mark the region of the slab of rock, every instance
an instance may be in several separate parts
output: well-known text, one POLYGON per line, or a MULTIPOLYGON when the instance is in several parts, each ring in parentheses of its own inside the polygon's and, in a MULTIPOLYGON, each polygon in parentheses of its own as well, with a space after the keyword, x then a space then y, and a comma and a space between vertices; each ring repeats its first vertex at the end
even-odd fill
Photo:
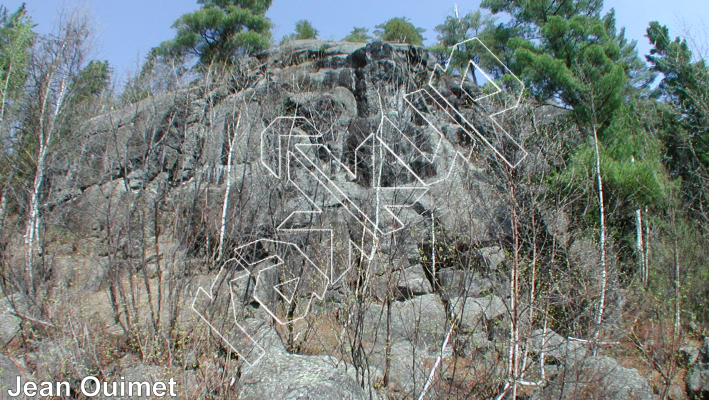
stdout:
POLYGON ((397 282, 397 294, 399 295, 399 299, 405 299, 420 295, 433 293, 431 285, 423 270, 422 265, 416 265, 405 269, 399 274, 397 282))
MULTIPOLYGON (((134 355, 127 355, 119 361, 119 364, 121 376, 125 377, 125 380, 131 382, 168 382, 172 378, 181 383, 182 379, 176 379, 174 373, 163 367, 143 363, 134 355)), ((133 399, 137 400, 145 397, 135 395, 133 396, 126 396, 125 399, 133 399)))
POLYGON ((580 361, 586 356, 586 347, 582 344, 576 341, 569 340, 553 331, 548 331, 545 333, 541 328, 533 331, 527 340, 527 349, 538 354, 544 352, 546 357, 552 357, 560 363, 568 366, 580 361))
POLYGON ((534 395, 533 400, 547 400, 596 399, 619 400, 647 400, 656 399, 646 379, 640 375, 636 369, 623 367, 613 358, 602 356, 590 356, 583 359, 556 376, 548 385, 534 395))
POLYGON ((685 378, 686 390, 690 399, 705 399, 709 398, 709 337, 705 338, 702 346, 699 350, 696 360, 688 369, 685 378))
POLYGON ((491 281, 478 275, 471 271, 459 270, 448 268, 436 271, 437 281, 440 286, 443 296, 448 299, 456 297, 479 297, 493 290, 493 285, 491 281))
POLYGON ((20 318, 12 314, 17 310, 21 312, 26 309, 22 300, 21 295, 17 294, 0 299, 0 341, 2 346, 6 346, 15 336, 20 331, 20 318))
POLYGON ((257 400, 274 399, 293 400, 298 399, 321 400, 369 400, 371 393, 373 399, 378 399, 377 395, 371 387, 365 390, 360 386, 354 373, 354 368, 329 356, 309 356, 292 354, 287 351, 275 330, 264 322, 256 331, 254 338, 266 351, 263 357, 252 366, 244 365, 239 381, 239 392, 237 398, 244 400, 257 400))
MULTIPOLYGON (((429 294, 428 295, 418 296, 406 301, 392 301, 391 306, 391 342, 402 340, 410 340, 414 346, 431 349, 439 346, 446 334, 446 315, 445 308, 437 295, 429 294)), ((387 330, 387 307, 373 303, 365 312, 364 321, 365 333, 365 340, 376 345, 382 345, 386 342, 387 330)))
POLYGON ((496 296, 492 295, 483 297, 456 297, 451 299, 449 305, 453 312, 459 319, 459 325, 463 331, 472 332, 479 332, 484 330, 486 326, 486 321, 493 320, 506 314, 507 308, 503 300, 496 296))

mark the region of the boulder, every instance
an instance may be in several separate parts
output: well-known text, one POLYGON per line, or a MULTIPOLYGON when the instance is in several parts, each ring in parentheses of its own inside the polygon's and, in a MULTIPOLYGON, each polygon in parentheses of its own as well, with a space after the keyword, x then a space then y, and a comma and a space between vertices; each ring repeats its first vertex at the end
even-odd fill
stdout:
POLYGON ((533 399, 538 400, 555 399, 559 400, 584 399, 632 400, 656 399, 646 379, 640 375, 636 369, 623 367, 613 358, 602 356, 591 356, 583 359, 561 372, 542 389, 534 395, 533 399))
POLYGON ((437 281, 444 298, 465 297, 480 297, 493 290, 493 283, 488 279, 480 276, 472 271, 459 270, 450 268, 445 268, 436 272, 437 281))
POLYGON ((694 364, 698 360, 699 356, 699 351, 697 348, 689 346, 683 346, 678 349, 679 357, 681 363, 685 366, 690 366, 694 364))
POLYGON ((266 350, 264 355, 256 364, 243 366, 238 382, 239 388, 237 398, 245 400, 283 399, 335 400, 343 399, 352 400, 364 400, 377 399, 377 395, 371 387, 366 390, 362 389, 354 372, 354 368, 329 356, 311 356, 292 354, 287 351, 276 331, 266 323, 261 323, 253 338, 266 350))
POLYGON ((415 265, 405 269, 398 275, 397 284, 397 294, 400 300, 420 295, 428 294, 432 293, 431 285, 425 274, 421 265, 415 265))
POLYGON ((694 363, 688 368, 685 378, 686 390, 690 399, 705 399, 709 398, 709 337, 704 339, 703 344, 699 350, 694 363))
POLYGON ((8 356, 0 355, 0 391, 4 395, 1 397, 9 399, 14 398, 9 395, 8 390, 16 390, 18 375, 24 383, 27 379, 29 377, 20 361, 18 361, 8 356))
POLYGON ((485 263, 488 268, 496 268, 505 261, 505 257, 504 250, 499 246, 493 246, 489 247, 486 247, 479 250, 479 253, 482 257, 485 263))
MULTIPOLYGON (((410 340, 414 346, 423 348, 434 349, 441 344, 446 334, 446 314, 444 306, 435 294, 419 296, 405 301, 391 301, 391 342, 402 340, 410 340)), ((365 332, 365 339, 376 346, 383 346, 386 340, 387 328, 387 307, 373 303, 365 312, 364 320, 365 332)))
MULTIPOLYGON (((391 347, 389 371, 388 372, 388 388, 397 392, 405 398, 415 398, 421 391, 430 369, 427 370, 424 362, 428 354, 425 350, 417 349, 410 341, 396 341, 391 347)), ((379 370, 384 370, 384 365, 379 365, 379 370)))
POLYGON ((453 312, 459 319, 459 325, 462 330, 468 332, 480 332, 486 330, 487 322, 502 316, 507 313, 507 307, 503 300, 496 296, 491 295, 489 296, 475 298, 473 297, 455 297, 450 300, 449 305, 453 312))
POLYGON ((0 299, 0 340, 3 347, 7 345, 16 335, 19 332, 21 319, 14 314, 16 310, 23 312, 26 308, 20 294, 13 294, 13 295, 0 299))

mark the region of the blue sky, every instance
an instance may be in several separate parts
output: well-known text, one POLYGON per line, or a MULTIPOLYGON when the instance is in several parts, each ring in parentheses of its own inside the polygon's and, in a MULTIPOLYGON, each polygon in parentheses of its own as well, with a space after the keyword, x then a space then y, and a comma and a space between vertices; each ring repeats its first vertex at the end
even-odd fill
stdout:
MULTIPOLYGON (((119 80, 123 80, 128 72, 136 69, 139 61, 149 49, 174 36, 171 25, 180 15, 198 8, 197 0, 25 0, 39 31, 46 32, 50 31, 62 7, 71 7, 77 4, 84 4, 96 19, 97 37, 95 58, 109 60, 119 80)), ((417 26, 425 28, 426 44, 434 43, 437 33, 432 29, 453 13, 456 1, 461 14, 478 8, 480 0, 347 0, 274 0, 267 14, 275 24, 274 35, 277 41, 283 36, 293 31, 295 22, 301 19, 309 19, 320 32, 320 38, 337 40, 345 36, 355 25, 369 28, 371 33, 375 25, 397 16, 407 16, 417 26)), ((672 36, 678 35, 683 26, 688 26, 698 35, 705 36, 709 26, 709 0, 605 0, 605 9, 615 8, 619 27, 625 25, 628 38, 637 40, 641 54, 647 53, 649 45, 643 36, 649 21, 656 20, 669 26, 672 36)), ((1 3, 13 11, 22 4, 22 0, 5 0, 1 3)))

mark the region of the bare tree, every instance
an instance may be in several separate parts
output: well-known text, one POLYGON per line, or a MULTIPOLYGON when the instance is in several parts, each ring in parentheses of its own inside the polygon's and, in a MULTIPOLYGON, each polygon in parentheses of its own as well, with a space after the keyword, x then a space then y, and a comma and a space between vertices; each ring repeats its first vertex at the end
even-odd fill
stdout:
POLYGON ((67 100, 74 88, 73 84, 85 63, 90 46, 91 29, 88 18, 76 9, 70 15, 63 15, 58 32, 40 39, 35 49, 29 73, 29 84, 32 95, 28 97, 29 133, 38 146, 33 156, 35 160, 34 175, 26 224, 25 243, 27 247, 26 274, 28 293, 34 295, 34 280, 35 256, 42 247, 41 229, 43 193, 45 186, 48 158, 57 140, 68 140, 63 134, 70 112, 67 108, 67 100))

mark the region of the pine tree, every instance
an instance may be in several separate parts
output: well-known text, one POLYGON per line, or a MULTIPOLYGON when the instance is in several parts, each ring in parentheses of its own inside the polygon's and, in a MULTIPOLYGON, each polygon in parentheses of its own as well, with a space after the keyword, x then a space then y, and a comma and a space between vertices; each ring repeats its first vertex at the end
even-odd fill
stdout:
POLYGON ((292 39, 316 39, 319 33, 318 30, 313 27, 311 23, 307 20, 299 20, 295 25, 295 34, 292 39))
POLYGON ((270 45, 271 36, 270 31, 272 23, 265 15, 273 0, 198 0, 198 3, 203 5, 201 9, 181 16, 172 26, 178 30, 175 38, 160 45, 159 52, 164 55, 181 55, 190 54, 199 57, 200 64, 207 65, 213 62, 231 62, 238 58, 266 48, 270 45))
POLYGON ((680 38, 670 39, 668 28, 653 21, 647 30, 647 35, 653 45, 650 53, 647 57, 653 71, 661 73, 663 78, 654 97, 664 100, 659 107, 662 123, 663 138, 667 147, 667 164, 672 172, 683 179, 686 197, 693 208, 700 212, 706 222, 706 208, 709 203, 709 139, 709 68, 704 60, 696 60, 686 41, 680 38))
MULTIPOLYGON (((446 71, 460 75, 464 73, 471 60, 480 66, 481 63, 481 55, 488 53, 480 48, 477 41, 469 41, 464 44, 457 47, 453 53, 453 46, 457 45, 470 39, 477 37, 485 42, 485 30, 490 28, 494 21, 494 17, 482 14, 480 10, 471 12, 460 18, 450 16, 446 17, 444 23, 439 25, 434 28, 439 33, 438 37, 439 43, 428 49, 435 54, 442 62, 446 62, 449 67, 446 71)), ((475 74, 471 77, 475 80, 475 74)))
POLYGON ((0 122, 4 120, 7 109, 11 104, 21 93, 21 89, 27 77, 27 65, 30 58, 30 49, 35 35, 32 29, 32 22, 26 12, 24 3, 14 14, 8 14, 6 7, 0 6, 0 105, 0 122))
POLYGON ((350 33, 342 40, 344 41, 362 43, 367 42, 373 38, 368 34, 368 29, 363 27, 354 27, 350 33))
POLYGON ((406 43, 416 45, 421 45, 424 39, 422 35, 425 29, 416 27, 405 17, 396 17, 376 26, 377 29, 374 32, 377 37, 383 41, 389 41, 399 43, 406 43))
MULTIPOLYGON (((31 54, 31 47, 36 34, 32 31, 32 22, 26 11, 24 3, 14 14, 8 14, 6 7, 0 6, 0 138, 1 143, 10 143, 19 141, 19 137, 14 137, 16 131, 7 127, 16 123, 17 119, 13 117, 7 118, 18 108, 16 102, 23 94, 23 87, 27 79, 27 69, 31 54)), ((0 196, 0 234, 2 234, 5 217, 10 200, 10 190, 14 183, 16 171, 15 166, 19 153, 15 151, 6 152, 6 146, 0 146, 0 188, 3 192, 0 196)))

